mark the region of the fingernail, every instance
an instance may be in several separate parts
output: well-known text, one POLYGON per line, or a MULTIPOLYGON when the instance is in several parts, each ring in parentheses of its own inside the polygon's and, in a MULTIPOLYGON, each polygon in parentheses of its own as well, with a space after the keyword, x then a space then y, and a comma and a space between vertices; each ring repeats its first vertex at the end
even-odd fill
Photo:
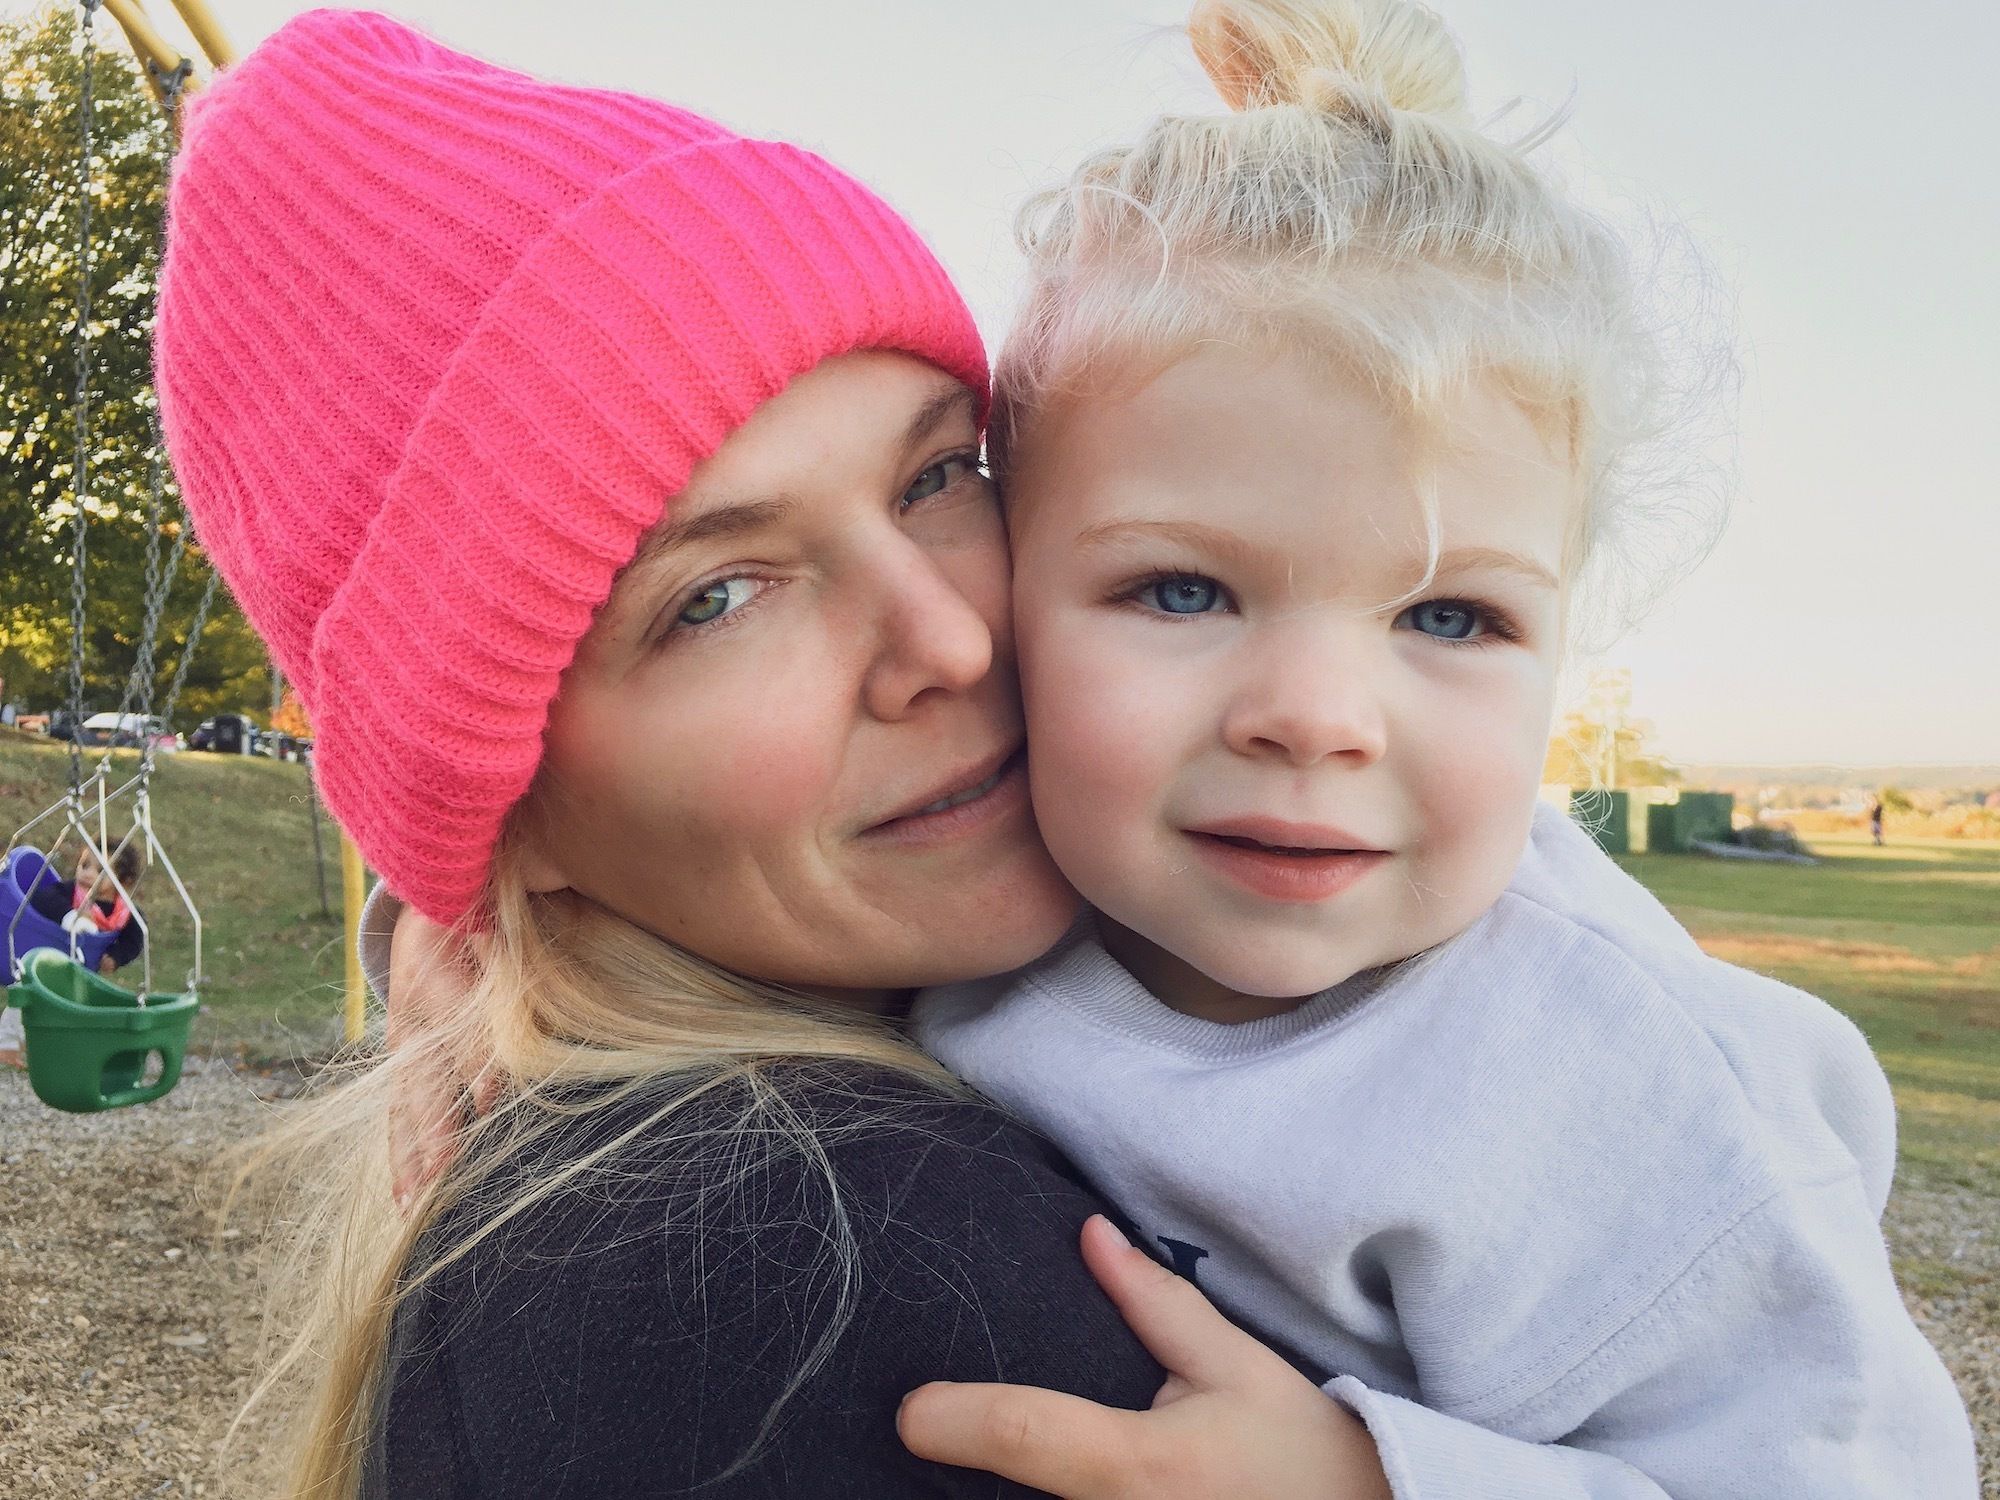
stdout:
POLYGON ((1132 1248, 1131 1241, 1118 1226, 1105 1215, 1099 1214, 1093 1216, 1118 1242, 1122 1246, 1128 1249, 1132 1248))

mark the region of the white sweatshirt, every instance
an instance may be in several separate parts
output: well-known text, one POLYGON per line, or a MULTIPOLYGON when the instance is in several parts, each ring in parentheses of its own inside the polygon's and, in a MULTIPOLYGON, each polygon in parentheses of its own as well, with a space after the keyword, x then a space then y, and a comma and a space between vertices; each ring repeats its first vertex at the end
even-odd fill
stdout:
POLYGON ((940 1060, 1060 1145, 1163 1255, 1239 1320, 1284 1344, 1369 1426, 1398 1500, 1970 1500, 1977 1488, 1970 1426, 1954 1383, 1901 1304, 1879 1227, 1896 1155, 1894 1110, 1886 1080, 1856 1027, 1813 996, 1707 957, 1669 914, 1558 811, 1543 809, 1511 886, 1474 927, 1418 960, 1343 984, 1283 1016, 1229 1026, 1180 1015, 1152 997, 1098 945, 1088 919, 1045 959, 1014 975, 926 992, 915 1011, 919 1038, 940 1060))

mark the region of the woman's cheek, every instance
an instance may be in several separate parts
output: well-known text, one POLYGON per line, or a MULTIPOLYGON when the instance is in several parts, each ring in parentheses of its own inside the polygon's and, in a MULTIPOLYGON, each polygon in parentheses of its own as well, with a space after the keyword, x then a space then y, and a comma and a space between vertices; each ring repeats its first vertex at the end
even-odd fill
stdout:
POLYGON ((832 806, 848 727, 827 689, 823 673, 816 687, 810 674, 788 674, 762 691, 710 699, 699 714, 681 725, 674 738, 694 753, 661 758, 649 795, 678 805, 685 821, 706 823, 719 835, 740 837, 787 832, 803 841, 827 819, 843 811, 832 806))

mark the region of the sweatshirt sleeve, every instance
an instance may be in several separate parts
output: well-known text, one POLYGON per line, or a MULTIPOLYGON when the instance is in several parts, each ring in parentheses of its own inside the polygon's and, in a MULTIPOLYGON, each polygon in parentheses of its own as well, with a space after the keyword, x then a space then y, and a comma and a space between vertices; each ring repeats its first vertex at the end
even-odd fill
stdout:
POLYGON ((1735 1500, 1977 1500, 1971 1428, 1951 1377, 1901 1305, 1863 1174, 1851 1171, 1825 1181, 1779 1190, 1724 1230, 1665 1292, 1583 1361, 1491 1423, 1475 1424, 1340 1377, 1326 1390, 1363 1419, 1375 1439, 1396 1500, 1735 1500), (1530 1442, 1505 1435, 1509 1426, 1547 1430, 1551 1413, 1581 1414, 1559 1443, 1530 1442))
POLYGON ((362 913, 356 947, 369 986, 386 1008, 390 997, 390 945, 396 922, 403 909, 403 903, 391 893, 385 884, 378 882, 369 894, 362 913))

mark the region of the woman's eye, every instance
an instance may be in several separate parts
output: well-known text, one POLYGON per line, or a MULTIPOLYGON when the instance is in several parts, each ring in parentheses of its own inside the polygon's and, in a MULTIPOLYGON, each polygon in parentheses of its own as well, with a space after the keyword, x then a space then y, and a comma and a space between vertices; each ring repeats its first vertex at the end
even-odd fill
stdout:
POLYGON ((915 505, 948 489, 969 473, 977 471, 979 467, 977 459, 969 455, 955 455, 928 466, 917 476, 901 498, 905 508, 915 505))
POLYGON ((1444 599, 1422 602, 1405 610, 1397 623, 1424 634, 1447 641, 1462 641, 1474 639, 1488 634, 1491 628, 1484 611, 1467 601, 1444 599))
POLYGON ((1221 606, 1224 597, 1221 585, 1214 580, 1197 575, 1178 575, 1154 580, 1147 584, 1133 596, 1163 613, 1178 615, 1197 615, 1212 612, 1221 606))
POLYGON ((754 592, 752 580, 745 578, 719 579, 702 587, 677 614, 675 623, 687 626, 699 626, 708 624, 748 602, 754 592))

